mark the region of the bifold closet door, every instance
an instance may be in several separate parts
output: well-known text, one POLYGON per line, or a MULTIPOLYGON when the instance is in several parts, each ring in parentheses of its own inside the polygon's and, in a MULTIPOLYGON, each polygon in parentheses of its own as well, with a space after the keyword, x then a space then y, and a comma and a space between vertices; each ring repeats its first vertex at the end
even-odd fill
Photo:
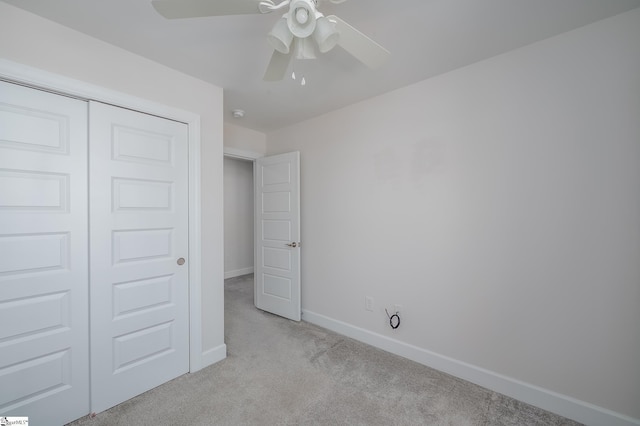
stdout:
POLYGON ((95 102, 90 102, 90 252, 91 384, 91 409, 95 412, 102 411, 187 372, 189 367, 188 277, 188 128, 185 124, 95 102))
POLYGON ((89 413, 88 247, 87 198, 87 103, 82 101, 0 81, 0 416, 27 416, 32 425, 61 425, 89 413))

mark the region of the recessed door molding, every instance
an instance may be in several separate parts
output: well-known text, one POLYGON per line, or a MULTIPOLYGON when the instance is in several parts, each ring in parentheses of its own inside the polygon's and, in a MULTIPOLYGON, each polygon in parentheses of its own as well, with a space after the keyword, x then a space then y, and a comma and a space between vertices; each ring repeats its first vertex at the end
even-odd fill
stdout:
POLYGON ((157 116, 188 124, 189 202, 189 313, 189 371, 194 372, 225 357, 221 355, 215 358, 209 356, 203 357, 202 344, 202 319, 201 296, 202 292, 201 269, 202 265, 201 254, 201 207, 200 186, 201 172, 200 161, 201 131, 200 116, 191 112, 156 103, 130 95, 38 69, 4 59, 0 59, 0 79, 5 81, 88 101, 96 101, 157 116))

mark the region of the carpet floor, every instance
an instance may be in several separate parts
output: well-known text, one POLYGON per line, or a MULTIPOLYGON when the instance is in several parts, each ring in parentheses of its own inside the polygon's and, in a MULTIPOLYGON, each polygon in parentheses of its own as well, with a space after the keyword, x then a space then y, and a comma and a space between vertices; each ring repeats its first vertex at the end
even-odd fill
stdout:
POLYGON ((86 417, 69 424, 74 426, 205 425, 517 425, 538 425, 542 426, 579 425, 572 421, 422 365, 380 350, 305 322, 294 322, 257 310, 253 304, 253 274, 225 280, 225 340, 229 354, 225 360, 192 374, 186 374, 97 415, 93 418, 86 417))

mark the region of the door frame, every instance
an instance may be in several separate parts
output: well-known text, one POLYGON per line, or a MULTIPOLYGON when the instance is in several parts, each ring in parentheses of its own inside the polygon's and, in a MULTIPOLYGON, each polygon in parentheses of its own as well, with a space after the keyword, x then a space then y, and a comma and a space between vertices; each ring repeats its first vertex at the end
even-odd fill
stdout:
POLYGON ((226 157, 235 159, 251 161, 254 163, 256 162, 254 161, 267 155, 252 151, 235 148, 225 146, 223 149, 223 156, 226 157))
MULTIPOLYGON (((191 112, 171 107, 123 93, 52 73, 0 58, 0 78, 5 81, 59 94, 65 96, 74 97, 84 101, 92 100, 165 118, 184 123, 188 125, 189 212, 189 372, 194 372, 212 363, 208 358, 204 363, 202 349, 202 315, 201 298, 202 288, 201 269, 202 265, 201 252, 201 198, 200 193, 201 171, 200 160, 201 138, 201 120, 199 115, 191 112)), ((220 361, 223 357, 212 362, 220 361)))

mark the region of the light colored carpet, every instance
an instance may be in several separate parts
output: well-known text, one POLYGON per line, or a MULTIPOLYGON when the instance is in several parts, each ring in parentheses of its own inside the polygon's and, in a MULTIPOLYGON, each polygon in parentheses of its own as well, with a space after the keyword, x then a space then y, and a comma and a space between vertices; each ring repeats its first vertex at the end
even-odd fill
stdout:
POLYGON ((84 418, 74 422, 73 426, 190 425, 516 425, 578 425, 571 421, 440 372, 304 322, 297 323, 257 310, 253 304, 253 275, 225 280, 225 339, 228 349, 228 358, 193 374, 185 375, 99 414, 94 419, 84 418))

